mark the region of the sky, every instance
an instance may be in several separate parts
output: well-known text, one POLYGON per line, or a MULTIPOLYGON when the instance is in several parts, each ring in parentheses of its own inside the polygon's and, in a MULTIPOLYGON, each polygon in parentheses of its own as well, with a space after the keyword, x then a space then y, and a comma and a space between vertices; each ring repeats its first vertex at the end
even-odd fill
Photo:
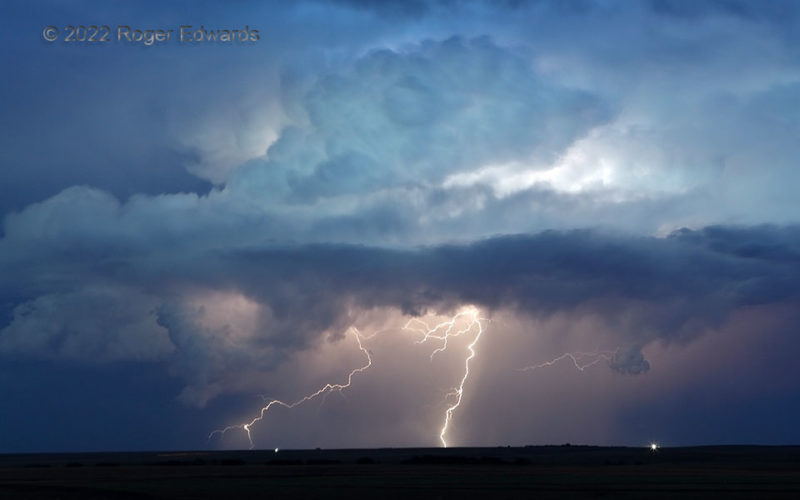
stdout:
POLYGON ((390 1, 82 2, 13 0, 0 4, 0 215, 0 452, 527 445, 574 443, 600 445, 800 444, 796 416, 800 410, 800 164, 800 4, 794 1, 690 0, 390 1))

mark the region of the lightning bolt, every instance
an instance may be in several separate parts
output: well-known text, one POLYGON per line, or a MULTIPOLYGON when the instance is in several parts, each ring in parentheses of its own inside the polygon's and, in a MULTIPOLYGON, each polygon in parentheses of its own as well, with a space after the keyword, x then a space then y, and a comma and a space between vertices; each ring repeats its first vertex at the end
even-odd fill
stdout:
POLYGON ((423 334, 423 338, 417 341, 418 344, 426 342, 431 339, 437 339, 442 341, 442 345, 433 351, 430 356, 431 361, 437 353, 445 351, 448 346, 448 339, 465 334, 475 329, 476 333, 472 341, 467 347, 469 354, 465 359, 464 372, 459 385, 446 395, 446 399, 455 397, 454 402, 446 409, 442 426, 439 433, 439 438, 443 447, 447 447, 446 435, 456 409, 460 406, 463 397, 464 387, 469 377, 470 371, 470 363, 476 356, 475 348, 483 332, 483 327, 478 309, 473 306, 469 306, 457 314, 448 321, 443 322, 431 328, 425 322, 415 317, 407 323, 404 329, 418 332, 423 334), (463 316, 467 317, 469 321, 467 325, 459 330, 454 331, 457 322, 463 316), (411 326, 413 324, 421 324, 423 328, 411 326))
POLYGON ((531 371, 537 369, 551 366, 565 359, 570 359, 578 371, 582 371, 596 364, 602 360, 610 361, 616 353, 616 351, 598 351, 596 352, 585 352, 565 353, 551 360, 535 365, 526 366, 517 370, 522 371, 531 371))
POLYGON ((426 342, 431 339, 435 339, 443 341, 441 346, 431 352, 430 359, 432 360, 437 353, 445 351, 448 346, 448 339, 451 337, 456 337, 469 332, 477 322, 480 327, 480 318, 478 318, 478 310, 470 306, 458 313, 449 320, 441 323, 431 328, 423 321, 418 318, 413 318, 404 326, 404 330, 416 331, 423 334, 423 338, 414 343, 421 344, 426 342), (463 316, 467 316, 473 319, 465 327, 455 332, 453 330, 457 322, 463 316), (415 328, 409 325, 416 323, 422 324, 424 328, 415 328))
MULTIPOLYGON (((447 350, 450 337, 458 337, 474 331, 475 335, 467 348, 468 354, 464 362, 464 371, 458 386, 445 396, 445 401, 455 398, 445 411, 443 423, 439 432, 439 438, 443 446, 447 447, 446 435, 454 414, 461 403, 470 372, 470 363, 476 356, 475 348, 484 330, 478 310, 473 305, 464 308, 449 320, 431 327, 420 318, 411 318, 402 329, 423 335, 415 343, 420 344, 435 340, 441 341, 441 345, 430 353, 431 362, 436 354, 447 350), (457 330, 457 325, 466 321, 466 325, 457 330)), ((256 417, 245 423, 228 426, 211 432, 208 437, 209 441, 216 435, 220 436, 237 429, 246 432, 251 450, 254 446, 251 431, 254 425, 263 420, 271 409, 276 406, 292 409, 320 396, 324 397, 334 391, 342 391, 350 386, 355 375, 362 373, 372 366, 372 358, 370 352, 362 345, 362 340, 371 339, 385 330, 380 330, 364 337, 354 326, 348 330, 354 334, 359 348, 366 358, 366 364, 351 371, 348 375, 346 383, 340 384, 327 383, 320 389, 293 402, 289 403, 276 399, 268 399, 261 396, 265 403, 256 417)))
POLYGON ((349 372, 346 383, 340 384, 335 384, 327 383, 320 389, 294 402, 289 403, 276 399, 271 399, 266 405, 261 408, 258 415, 247 423, 228 426, 222 429, 212 431, 207 438, 210 440, 216 435, 222 436, 229 431, 237 429, 243 430, 246 434, 250 445, 250 449, 254 448, 251 432, 252 426, 264 419, 264 418, 271 408, 275 406, 281 406, 288 409, 294 408, 321 395, 326 395, 333 391, 342 391, 350 386, 354 376, 365 371, 370 368, 372 364, 372 360, 370 352, 363 346, 361 336, 359 332, 354 326, 349 331, 353 332, 357 342, 359 350, 366 356, 366 364, 349 372))

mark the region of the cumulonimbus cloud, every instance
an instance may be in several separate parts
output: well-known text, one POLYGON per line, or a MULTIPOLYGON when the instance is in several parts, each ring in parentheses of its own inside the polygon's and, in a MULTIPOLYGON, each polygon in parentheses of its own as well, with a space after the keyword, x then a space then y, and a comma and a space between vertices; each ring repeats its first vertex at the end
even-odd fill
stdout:
MULTIPOLYGON (((596 61, 609 60, 602 47, 590 50, 584 67, 600 82, 592 85, 570 72, 570 41, 546 57, 532 47, 503 45, 488 38, 451 37, 370 51, 320 71, 298 88, 288 88, 281 104, 289 122, 265 154, 219 174, 218 186, 206 194, 135 195, 124 201, 96 187, 74 186, 5 218, 0 257, 5 286, 0 291, 8 321, 0 332, 1 353, 97 362, 135 360, 164 361, 189 384, 185 399, 198 405, 224 390, 224 374, 233 370, 271 366, 330 332, 345 329, 361 311, 388 306, 412 315, 455 309, 464 304, 534 316, 566 311, 592 312, 616 327, 621 349, 610 366, 630 375, 648 369, 640 348, 655 339, 683 341, 697 337, 737 308, 797 300, 798 229, 793 226, 715 226, 669 231, 713 208, 718 185, 726 200, 752 204, 760 195, 735 196, 743 179, 764 179, 754 158, 770 155, 779 172, 788 171, 797 121, 779 111, 764 118, 761 110, 779 108, 796 95, 796 83, 753 82, 753 89, 731 89, 718 82, 674 102, 641 98, 658 85, 641 68, 642 51, 632 42, 614 56, 636 68, 642 91, 632 84, 609 91, 615 82, 596 61), (659 120, 636 120, 641 114, 683 124, 691 116, 689 128, 663 126, 659 120), (236 321, 225 319, 219 303, 242 312, 236 321), (769 139, 770 152, 749 137, 769 139), (705 114, 685 113, 696 101, 705 114), (619 229, 573 230, 604 225, 619 229), (507 190, 508 177, 520 181, 507 190)), ((673 64, 697 70, 702 54, 673 64)), ((723 203, 723 221, 739 213, 723 203)), ((730 26, 722 25, 719 36, 730 37, 730 26)), ((669 60, 669 44, 657 54, 669 60)))

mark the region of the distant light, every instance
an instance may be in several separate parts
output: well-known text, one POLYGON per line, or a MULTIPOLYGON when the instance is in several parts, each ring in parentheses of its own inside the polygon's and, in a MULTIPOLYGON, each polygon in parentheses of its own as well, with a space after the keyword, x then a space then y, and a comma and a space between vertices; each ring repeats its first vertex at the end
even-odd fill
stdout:
POLYGON ((651 443, 650 446, 650 450, 654 452, 658 450, 659 447, 657 443, 651 443))
POLYGON ((279 448, 275 448, 274 451, 276 453, 280 452, 279 451, 279 448))

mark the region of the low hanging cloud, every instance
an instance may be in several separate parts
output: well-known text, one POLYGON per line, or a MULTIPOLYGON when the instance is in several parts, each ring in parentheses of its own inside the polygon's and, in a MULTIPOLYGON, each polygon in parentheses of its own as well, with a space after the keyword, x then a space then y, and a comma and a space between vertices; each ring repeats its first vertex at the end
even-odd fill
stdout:
POLYGON ((609 367, 616 372, 626 375, 638 375, 649 371, 650 367, 650 363, 644 356, 639 346, 632 346, 622 351, 616 351, 608 363, 609 367))
POLYGON ((44 295, 15 307, 13 321, 0 332, 0 351, 9 354, 68 358, 94 362, 121 359, 164 359, 187 384, 182 400, 199 405, 228 389, 230 374, 267 370, 330 335, 346 330, 362 313, 378 308, 394 308, 410 315, 450 311, 471 303, 490 313, 506 309, 530 318, 565 312, 596 315, 616 331, 615 338, 622 347, 608 365, 623 374, 641 374, 650 368, 640 349, 651 341, 687 342, 720 325, 733 311, 753 305, 794 303, 800 296, 797 261, 800 250, 800 228, 767 226, 746 228, 712 227, 700 231, 680 230, 665 238, 643 237, 594 231, 546 232, 535 235, 503 236, 463 245, 447 245, 405 250, 349 245, 285 245, 258 249, 198 250, 186 256, 118 255, 100 265, 79 264, 77 256, 59 261, 54 255, 25 277, 42 289, 52 285, 52 276, 58 275, 74 289, 58 301, 44 295), (110 281, 138 299, 109 307, 110 297, 91 292, 97 283, 110 281), (238 311, 226 319, 228 310, 238 311))
POLYGON ((42 295, 14 308, 12 321, 3 328, 0 340, 0 352, 32 355, 37 357, 70 360, 79 362, 152 361, 163 360, 174 351, 174 345, 170 342, 166 331, 157 324, 154 298, 135 290, 122 287, 89 285, 67 292, 42 295))

